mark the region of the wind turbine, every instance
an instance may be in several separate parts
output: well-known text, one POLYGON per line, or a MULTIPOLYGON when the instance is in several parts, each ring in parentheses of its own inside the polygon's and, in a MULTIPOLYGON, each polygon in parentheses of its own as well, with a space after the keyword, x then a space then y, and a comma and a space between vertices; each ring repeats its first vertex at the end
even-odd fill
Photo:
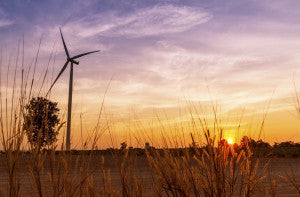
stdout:
POLYGON ((68 109, 67 126, 66 145, 66 150, 69 151, 70 149, 70 139, 71 121, 71 117, 72 99, 73 79, 73 64, 79 65, 79 61, 75 61, 75 59, 97 52, 101 51, 99 50, 93 51, 84 53, 71 57, 70 56, 67 48, 62 34, 61 29, 60 30, 61 37, 63 44, 64 48, 67 58, 67 60, 62 68, 59 73, 55 80, 52 84, 46 95, 49 93, 56 82, 68 66, 69 62, 71 63, 70 72, 69 86, 68 105, 68 109))

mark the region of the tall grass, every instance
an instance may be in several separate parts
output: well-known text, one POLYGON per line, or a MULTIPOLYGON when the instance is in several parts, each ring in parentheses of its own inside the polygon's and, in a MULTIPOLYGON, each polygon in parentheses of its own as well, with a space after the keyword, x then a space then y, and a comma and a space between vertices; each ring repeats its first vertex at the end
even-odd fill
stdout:
MULTIPOLYGON (((168 141, 176 146, 185 143, 163 136, 165 145, 163 149, 146 149, 144 156, 132 149, 113 150, 104 152, 95 150, 97 143, 103 132, 99 130, 99 120, 92 135, 82 142, 82 150, 78 153, 64 150, 64 144, 59 145, 55 143, 49 146, 44 150, 26 143, 26 137, 23 126, 24 107, 32 97, 40 95, 48 74, 50 62, 56 60, 51 52, 45 71, 40 80, 41 85, 35 81, 41 40, 33 63, 27 67, 24 64, 24 38, 18 46, 13 74, 12 93, 8 92, 9 81, 11 74, 9 70, 12 64, 11 56, 7 66, 5 95, 0 90, 0 115, 1 139, 4 155, 0 157, 4 162, 7 181, 7 188, 1 188, 3 195, 12 197, 21 196, 151 196, 233 196, 276 196, 277 180, 269 166, 269 162, 262 163, 259 158, 253 157, 253 151, 248 145, 243 149, 239 149, 222 142, 224 131, 215 106, 212 106, 213 112, 213 122, 211 127, 201 108, 190 106, 190 116, 192 128, 201 135, 190 134, 191 146, 173 150, 168 145, 168 141), (148 173, 150 180, 145 181, 144 176, 148 173), (20 87, 17 87, 17 82, 21 78, 20 87), (147 170, 140 173, 139 168, 147 170), (90 146, 93 150, 85 150, 90 146), (191 112, 196 110, 196 115, 191 112)), ((299 195, 299 185, 297 178, 291 174, 281 177, 297 189, 295 190, 299 195)), ((104 103, 103 99, 99 112, 98 121, 102 115, 104 103)), ((3 81, 1 77, 0 88, 3 81)))
MULTIPOLYGON (((254 161, 251 157, 252 156, 252 152, 249 147, 244 150, 237 152, 233 147, 226 144, 222 144, 219 140, 216 140, 216 135, 212 136, 211 133, 220 133, 222 136, 222 128, 218 131, 211 131, 207 124, 203 125, 205 138, 205 148, 201 149, 194 142, 192 147, 191 147, 180 154, 175 152, 171 153, 168 148, 164 149, 163 153, 152 151, 147 152, 147 158, 151 165, 153 172, 155 175, 154 187, 157 195, 164 193, 168 196, 190 196, 191 194, 194 196, 232 196, 236 195, 243 196, 252 196, 257 189, 258 185, 266 178, 262 174, 268 166, 268 163, 264 166, 260 173, 258 167, 259 160, 254 161)), ((190 136, 195 141, 193 135, 190 136)), ((200 121, 203 123, 208 121, 200 121)))

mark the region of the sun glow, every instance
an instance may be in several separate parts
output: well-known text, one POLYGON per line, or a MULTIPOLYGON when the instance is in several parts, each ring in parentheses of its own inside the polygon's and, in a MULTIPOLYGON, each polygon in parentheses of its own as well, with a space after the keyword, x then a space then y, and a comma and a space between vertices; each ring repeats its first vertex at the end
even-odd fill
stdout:
POLYGON ((227 139, 228 144, 233 144, 233 140, 230 138, 227 139))

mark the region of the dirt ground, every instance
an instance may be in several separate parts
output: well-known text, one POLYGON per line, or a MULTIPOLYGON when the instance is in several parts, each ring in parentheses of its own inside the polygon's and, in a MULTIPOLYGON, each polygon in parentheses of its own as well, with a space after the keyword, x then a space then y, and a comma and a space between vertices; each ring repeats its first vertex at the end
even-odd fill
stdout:
MULTIPOLYGON (((269 160, 270 160, 269 167, 269 171, 266 173, 272 172, 276 181, 276 196, 282 196, 286 197, 291 196, 299 196, 295 190, 285 181, 277 175, 285 176, 293 171, 298 185, 300 182, 300 158, 271 158, 262 158, 260 162, 259 168, 262 169, 263 164, 269 160)), ((19 160, 16 173, 20 179, 22 196, 34 196, 36 189, 31 175, 29 169, 31 159, 29 155, 23 155, 19 160)), ((142 182, 145 191, 148 196, 152 196, 154 195, 152 187, 153 179, 152 175, 147 163, 145 156, 137 156, 133 162, 134 164, 133 172, 142 182)), ((112 188, 121 192, 121 181, 119 173, 119 169, 117 164, 122 159, 119 157, 114 157, 110 155, 106 155, 104 158, 104 169, 110 172, 111 182, 112 188)), ((89 161, 89 171, 94 173, 94 185, 101 187, 102 183, 102 178, 99 167, 102 157, 97 155, 91 158, 86 158, 78 162, 79 166, 83 166, 83 161, 89 161)), ((5 162, 6 160, 4 155, 0 155, 0 187, 3 196, 7 196, 7 172, 5 162)), ((49 186, 49 180, 48 175, 49 171, 48 158, 46 158, 46 164, 41 175, 42 182, 46 190, 49 190, 49 197, 51 192, 47 186, 49 186)), ((72 165, 70 165, 70 176, 75 177, 79 177, 80 172, 76 166, 76 159, 79 156, 72 155, 72 165)), ((268 185, 270 180, 264 179, 264 184, 268 185)), ((256 196, 260 196, 261 193, 257 192, 256 196)))

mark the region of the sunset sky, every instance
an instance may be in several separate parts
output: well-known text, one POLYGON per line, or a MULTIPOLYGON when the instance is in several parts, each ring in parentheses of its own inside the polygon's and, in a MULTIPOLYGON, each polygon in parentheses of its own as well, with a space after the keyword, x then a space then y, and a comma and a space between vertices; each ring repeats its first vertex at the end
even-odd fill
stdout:
MULTIPOLYGON (((267 113, 261 138, 270 142, 290 140, 300 142, 300 119, 297 118, 295 88, 300 91, 300 2, 295 0, 278 1, 264 0, 243 1, 237 0, 219 1, 205 0, 167 1, 137 0, 87 0, 83 1, 65 0, 42 1, 14 0, 0 2, 0 46, 2 50, 2 82, 2 90, 5 86, 9 57, 13 65, 8 75, 13 78, 18 45, 24 34, 25 52, 25 66, 27 70, 36 55, 41 35, 42 40, 37 67, 35 90, 36 94, 41 84, 40 78, 45 72, 51 51, 55 53, 50 60, 49 71, 41 95, 45 94, 64 63, 66 59, 59 32, 61 26, 70 54, 75 55, 84 52, 100 49, 100 53, 93 54, 80 59, 80 64, 74 68, 73 115, 72 130, 73 148, 79 146, 80 130, 80 115, 81 113, 84 136, 92 135, 92 130, 96 125, 103 98, 105 96, 105 109, 100 119, 101 130, 109 124, 109 129, 104 130, 98 147, 106 147, 114 145, 106 140, 113 138, 118 147, 119 142, 126 141, 132 145, 143 144, 147 137, 159 136, 163 133, 174 137, 171 131, 163 129, 161 125, 185 125, 190 119, 191 104, 200 108, 200 103, 209 118, 212 104, 217 105, 219 117, 224 125, 226 138, 234 138, 239 121, 242 117, 242 132, 257 138, 260 126, 267 113), (149 127, 156 128, 155 123, 161 128, 150 132, 149 127), (136 136, 144 139, 137 143, 136 136)), ((68 68, 54 87, 51 96, 51 100, 58 102, 64 119, 67 107, 69 71, 68 68)), ((187 137, 190 130, 185 126, 187 137)), ((158 138, 152 142, 159 144, 158 138)), ((21 70, 18 74, 19 82, 21 70)), ((12 88, 12 79, 9 84, 12 88)))

